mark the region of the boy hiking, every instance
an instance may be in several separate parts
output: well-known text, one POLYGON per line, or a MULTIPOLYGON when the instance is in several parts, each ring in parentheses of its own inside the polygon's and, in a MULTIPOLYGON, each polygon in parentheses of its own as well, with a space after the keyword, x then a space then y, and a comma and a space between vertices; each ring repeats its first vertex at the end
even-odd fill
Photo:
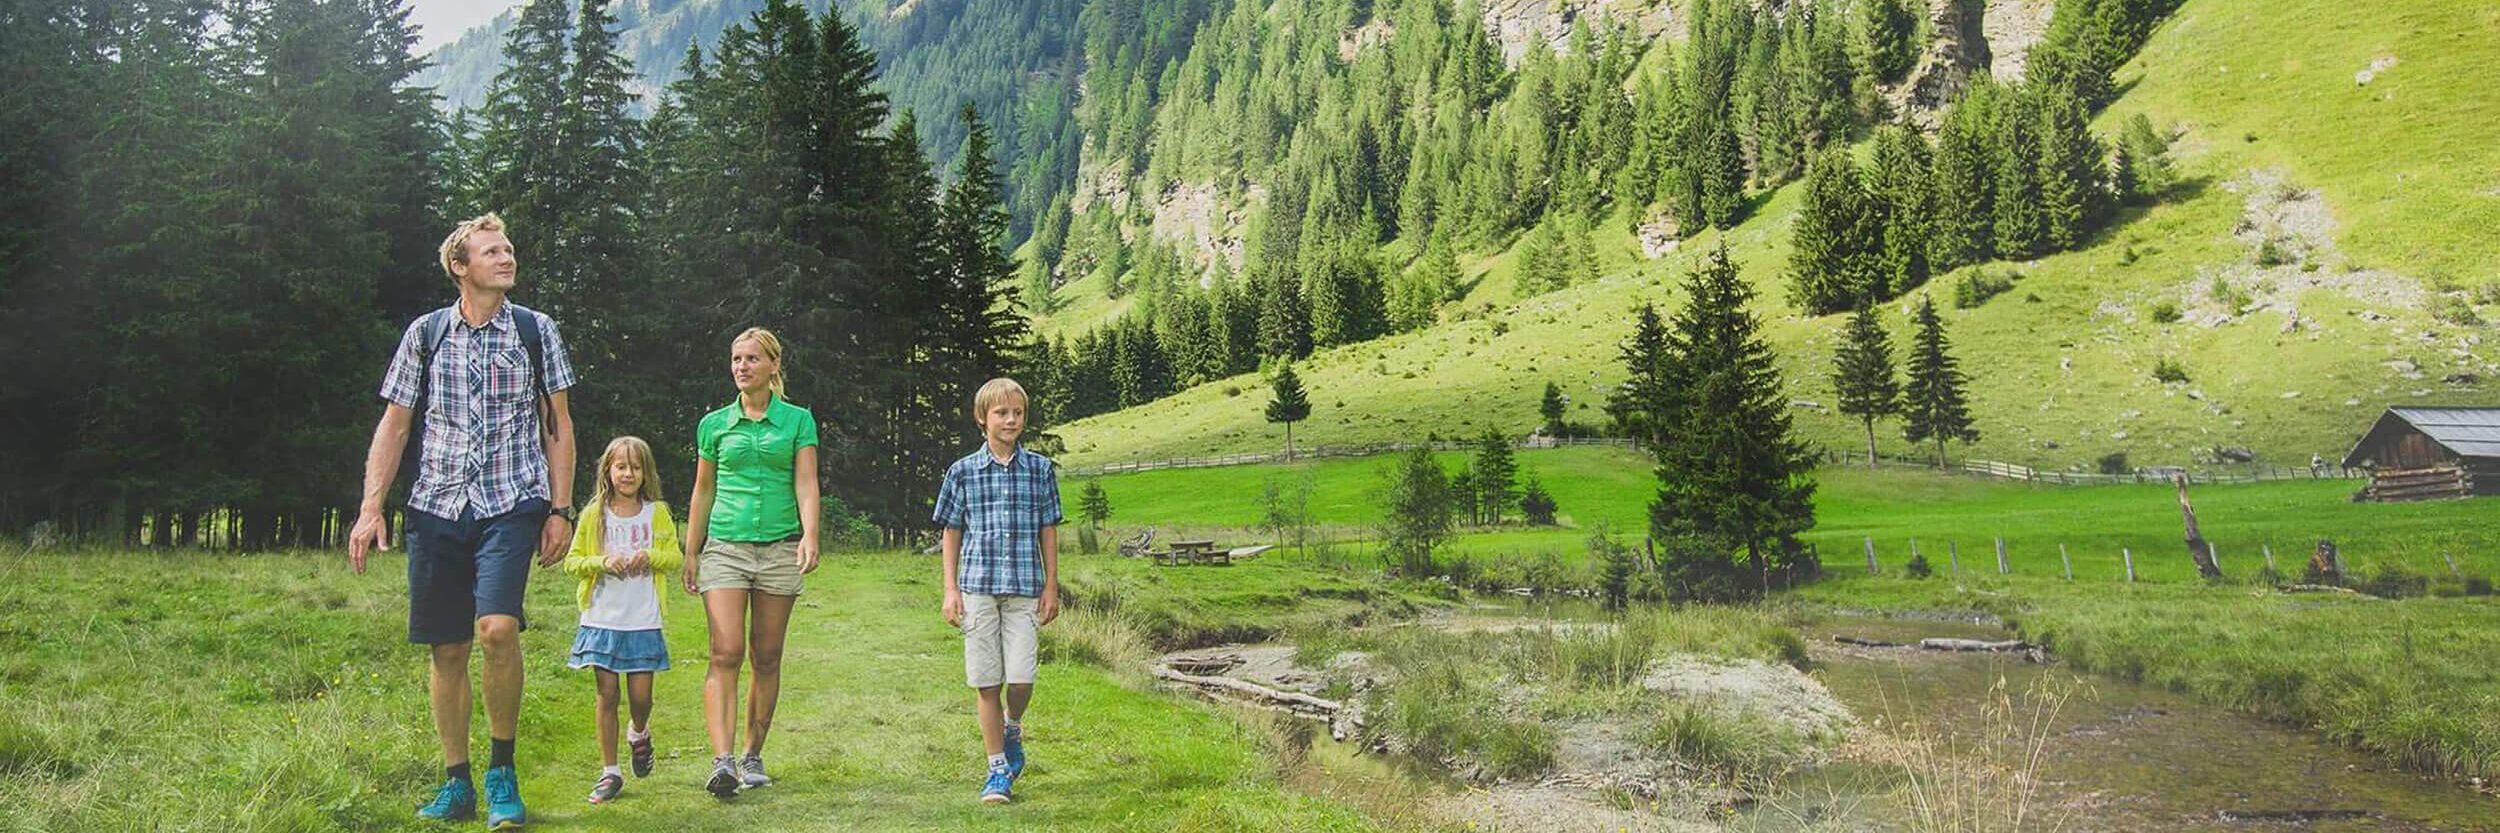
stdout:
POLYGON ((975 395, 973 411, 985 445, 951 465, 943 480, 932 521, 943 527, 942 616, 964 634, 966 682, 977 692, 979 720, 989 767, 979 799, 994 804, 1011 801, 1013 784, 1026 768, 1021 722, 1032 697, 1039 629, 1058 615, 1057 526, 1064 520, 1053 462, 1018 445, 1029 401, 1021 386, 1009 378, 989 380, 975 395))

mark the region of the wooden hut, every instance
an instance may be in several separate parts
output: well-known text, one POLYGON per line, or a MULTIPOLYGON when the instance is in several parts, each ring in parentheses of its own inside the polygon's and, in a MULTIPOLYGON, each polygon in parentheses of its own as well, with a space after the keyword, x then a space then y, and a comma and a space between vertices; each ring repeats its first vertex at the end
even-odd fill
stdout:
POLYGON ((2396 501, 2463 497, 2481 494, 2500 494, 2500 407, 2391 407, 2376 422, 2341 463, 2348 468, 2367 468, 2371 474, 2368 485, 2354 496, 2355 500, 2396 501))

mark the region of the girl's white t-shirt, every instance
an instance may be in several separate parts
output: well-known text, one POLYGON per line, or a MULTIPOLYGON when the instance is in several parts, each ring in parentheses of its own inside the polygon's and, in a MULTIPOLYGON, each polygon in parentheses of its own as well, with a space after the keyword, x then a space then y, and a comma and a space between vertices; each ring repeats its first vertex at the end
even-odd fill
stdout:
MULTIPOLYGON (((581 625, 621 631, 656 630, 662 628, 657 589, 652 575, 621 577, 602 572, 593 588, 589 607, 582 614, 581 625)), ((601 556, 629 556, 650 549, 654 539, 653 523, 654 503, 645 500, 639 513, 632 516, 620 516, 602 507, 601 512, 605 525, 601 556)))

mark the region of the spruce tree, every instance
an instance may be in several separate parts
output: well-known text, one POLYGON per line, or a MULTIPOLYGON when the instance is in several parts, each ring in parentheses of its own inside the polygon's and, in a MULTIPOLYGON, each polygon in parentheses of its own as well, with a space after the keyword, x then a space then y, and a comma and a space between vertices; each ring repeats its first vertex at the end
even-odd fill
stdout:
POLYGON ((1881 217, 1882 241, 1877 259, 1885 298, 1925 283, 1931 269, 1928 258, 1934 214, 1932 191, 1934 181, 1929 148, 1921 133, 1897 125, 1878 129, 1867 185, 1875 213, 1881 217))
POLYGON ((1867 440, 1867 463, 1871 467, 1877 464, 1877 449, 1873 425, 1878 420, 1901 411, 1900 385, 1896 377, 1891 345, 1872 304, 1863 304, 1850 319, 1836 352, 1832 380, 1837 393, 1837 409, 1842 414, 1859 418, 1863 423, 1867 440))
POLYGON ((1400 454, 1394 467, 1387 499, 1387 530, 1382 544, 1391 563, 1403 577, 1421 579, 1437 573, 1431 554, 1450 535, 1453 525, 1451 514, 1452 506, 1448 477, 1434 460, 1428 448, 1416 448, 1400 454))
POLYGON ((1496 430, 1489 429, 1477 443, 1478 448, 1472 464, 1479 518, 1483 524, 1496 524, 1517 505, 1519 494, 1517 490, 1517 466, 1511 444, 1496 430))
POLYGON ((1306 419, 1312 410, 1302 384, 1289 362, 1277 371, 1272 387, 1272 397, 1263 414, 1267 422, 1284 424, 1286 435, 1286 461, 1291 462, 1294 451, 1292 433, 1293 424, 1306 419))
POLYGON ((1676 392, 1672 373, 1675 367, 1670 338, 1654 305, 1646 303, 1636 310, 1634 332, 1619 349, 1628 378, 1610 394, 1606 409, 1618 433, 1644 445, 1655 446, 1663 441, 1669 428, 1667 420, 1676 392))
POLYGON ((1753 294, 1721 246, 1686 280, 1687 303, 1669 327, 1680 370, 1675 408, 1667 417, 1667 439, 1653 447, 1660 489, 1650 507, 1652 534, 1662 539, 1692 536, 1715 543, 1687 550, 1676 557, 1699 560, 1702 574, 1723 568, 1725 548, 1743 551, 1767 592, 1770 572, 1787 552, 1774 544, 1813 525, 1813 458, 1808 448, 1791 434, 1789 413, 1774 355, 1763 337, 1759 320, 1746 308, 1753 294))
POLYGON ((1562 437, 1566 433, 1565 422, 1565 400, 1558 385, 1549 381, 1541 398, 1539 411, 1544 420, 1544 429, 1547 436, 1562 437))
POLYGON ((1968 93, 1944 115, 1938 132, 1934 163, 1933 216, 1928 253, 1930 270, 1939 273, 1994 258, 1994 201, 1997 168, 1988 113, 1995 98, 1995 87, 1982 76, 1968 93))
POLYGON ((1864 299, 1881 297, 1887 288, 1881 260, 1884 233, 1881 218, 1864 187, 1859 171, 1844 149, 1833 148, 1819 155, 1809 170, 1804 201, 1799 211, 1790 262, 1792 299, 1811 315, 1821 315, 1851 308, 1864 299))
POLYGON ((2044 233, 2043 246, 2049 251, 2067 251, 2079 246, 2099 220, 2105 201, 2103 158, 2105 151, 2099 140, 2090 133, 2083 103, 2070 94, 2051 89, 2043 95, 2040 106, 2041 118, 2039 168, 2044 233))
POLYGON ((1994 165, 1997 177, 1993 195, 1994 215, 1992 233, 1996 254, 2008 258, 2033 258, 2051 251, 2040 164, 2038 93, 2027 90, 2008 99, 2004 110, 1998 113, 1994 165))
POLYGON ((1931 298, 1922 297, 1914 316, 1914 343, 1907 370, 1908 379, 1902 395, 1903 437, 1914 444, 1931 440, 1936 444, 1938 468, 1946 467, 1946 441, 1976 442, 1980 435, 1972 423, 1966 399, 1966 377, 1958 368, 1958 362, 1949 354, 1949 343, 1931 298))

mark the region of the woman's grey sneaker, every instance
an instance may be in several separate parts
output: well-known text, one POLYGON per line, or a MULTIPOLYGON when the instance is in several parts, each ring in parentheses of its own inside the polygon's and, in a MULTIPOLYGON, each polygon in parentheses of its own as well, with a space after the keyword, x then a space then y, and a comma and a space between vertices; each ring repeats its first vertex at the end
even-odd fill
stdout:
POLYGON ((603 804, 616 798, 621 792, 624 782, 621 775, 602 773, 589 794, 588 801, 592 804, 603 804))
POLYGON ((706 789, 717 798, 726 799, 735 796, 739 789, 740 781, 733 758, 729 756, 720 756, 715 758, 713 769, 706 783, 706 789))
POLYGON ((753 788, 769 786, 773 780, 765 773, 764 764, 759 754, 749 753, 740 762, 740 779, 744 787, 753 788))

